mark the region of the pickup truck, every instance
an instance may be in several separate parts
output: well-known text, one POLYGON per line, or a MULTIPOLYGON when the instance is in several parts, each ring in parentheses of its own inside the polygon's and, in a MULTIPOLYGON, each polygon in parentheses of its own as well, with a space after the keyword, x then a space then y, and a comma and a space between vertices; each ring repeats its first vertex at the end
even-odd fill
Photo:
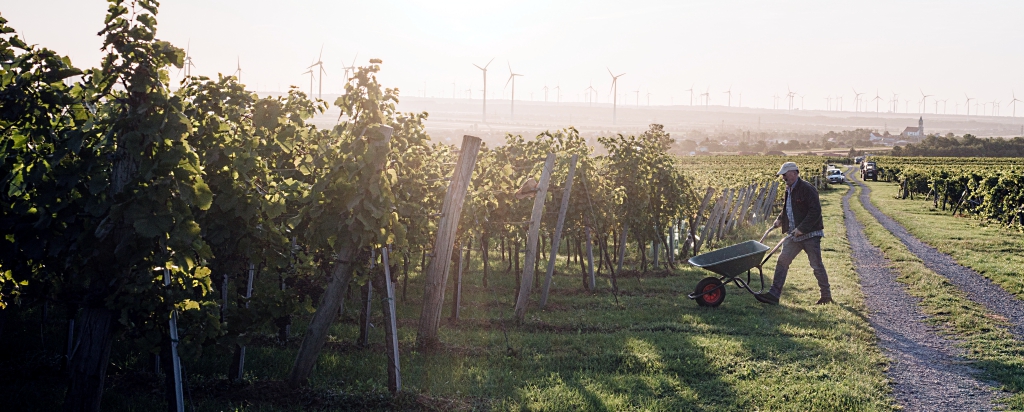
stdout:
POLYGON ((877 170, 876 163, 871 161, 864 161, 861 166, 861 179, 866 180, 870 179, 871 180, 877 181, 877 170))

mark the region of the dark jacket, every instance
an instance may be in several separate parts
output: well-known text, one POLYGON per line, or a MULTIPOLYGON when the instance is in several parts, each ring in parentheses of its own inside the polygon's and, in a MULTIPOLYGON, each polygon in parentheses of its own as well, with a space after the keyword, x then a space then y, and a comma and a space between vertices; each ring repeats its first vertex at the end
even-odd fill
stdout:
MULTIPOLYGON (((817 190, 810 184, 802 179, 798 179, 791 192, 787 192, 786 197, 792 196, 793 200, 792 207, 797 229, 806 234, 815 231, 824 229, 820 200, 817 190)), ((789 220, 786 211, 784 202, 783 207, 778 219, 782 224, 782 228, 784 231, 789 229, 789 220)))

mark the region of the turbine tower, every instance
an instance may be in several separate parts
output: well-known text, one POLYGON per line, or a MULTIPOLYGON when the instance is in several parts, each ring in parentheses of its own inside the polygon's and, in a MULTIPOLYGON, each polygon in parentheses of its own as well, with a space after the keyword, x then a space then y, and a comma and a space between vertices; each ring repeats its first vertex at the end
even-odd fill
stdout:
POLYGON ((731 84, 729 88, 727 91, 723 92, 723 94, 727 94, 728 95, 727 102, 728 107, 731 107, 731 84))
POLYGON ((561 89, 560 88, 560 83, 559 85, 552 89, 556 90, 556 103, 560 103, 560 93, 561 89))
POLYGON ((966 102, 967 114, 965 115, 969 116, 970 114, 970 101, 975 99, 973 98, 971 98, 965 93, 966 102))
POLYGON ((546 103, 548 100, 548 93, 549 89, 548 86, 545 85, 542 89, 544 92, 544 102, 546 103))
POLYGON ((521 74, 517 74, 513 72, 510 65, 507 61, 510 74, 510 76, 507 81, 505 87, 507 88, 510 81, 512 85, 511 96, 511 118, 514 122, 514 98, 515 84, 514 79, 518 76, 522 76, 521 74))
POLYGON ((692 104, 693 90, 694 92, 693 88, 694 84, 691 84, 691 88, 684 91, 689 91, 690 93, 690 106, 694 105, 692 104))
POLYGON ((481 67, 475 64, 472 64, 482 71, 483 77, 483 91, 482 89, 483 97, 483 111, 482 122, 485 123, 487 122, 486 117, 486 104, 487 96, 486 92, 487 90, 486 84, 487 68, 494 58, 492 58, 485 66, 481 67))
POLYGON ((617 79, 625 74, 625 73, 620 74, 616 76, 609 70, 611 69, 606 67, 612 79, 611 91, 613 96, 613 124, 615 124, 617 120, 617 79))
POLYGON ((596 98, 597 90, 592 87, 592 82, 591 84, 588 88, 584 90, 588 93, 588 98, 591 108, 593 104, 593 103, 596 98))
POLYGON ((876 95, 872 100, 876 102, 876 117, 879 112, 879 104, 880 100, 882 100, 878 93, 878 91, 876 88, 876 95))

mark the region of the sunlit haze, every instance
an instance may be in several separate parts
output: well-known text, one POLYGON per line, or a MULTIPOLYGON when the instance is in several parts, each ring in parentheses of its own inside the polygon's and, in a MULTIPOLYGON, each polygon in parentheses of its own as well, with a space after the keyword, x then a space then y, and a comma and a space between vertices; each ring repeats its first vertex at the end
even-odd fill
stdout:
MULTIPOLYGON (((972 113, 1009 116, 1015 109, 1009 105, 1015 92, 1024 98, 1024 30, 1019 29, 1024 2, 998 1, 870 1, 848 2, 795 1, 776 2, 716 1, 685 2, 537 1, 476 2, 466 1, 346 2, 193 1, 163 1, 158 17, 160 37, 188 50, 195 62, 194 75, 232 74, 240 63, 243 84, 262 92, 285 91, 290 84, 309 90, 310 78, 303 74, 323 49, 323 94, 338 94, 343 84, 343 67, 356 59, 357 66, 377 57, 384 61, 381 79, 385 86, 399 88, 403 96, 480 99, 483 87, 481 72, 472 64, 483 65, 493 58, 488 74, 488 99, 510 99, 509 68, 524 76, 515 78, 515 101, 545 101, 556 102, 587 102, 587 86, 594 86, 597 104, 612 103, 610 70, 621 76, 618 86, 618 106, 699 105, 790 109, 787 93, 793 92, 792 109, 886 112, 893 105, 898 113, 920 113, 923 93, 926 113, 965 114, 966 95, 972 98, 972 113), (863 94, 857 103, 853 90, 863 94)), ((31 42, 71 56, 76 66, 93 67, 101 58, 99 38, 106 2, 38 0, 7 2, 2 15, 31 42)))

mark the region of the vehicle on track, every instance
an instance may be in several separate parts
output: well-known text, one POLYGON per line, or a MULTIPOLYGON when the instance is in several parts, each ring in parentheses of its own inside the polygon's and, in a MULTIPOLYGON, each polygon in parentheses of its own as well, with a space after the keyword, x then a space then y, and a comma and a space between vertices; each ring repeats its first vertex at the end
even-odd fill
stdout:
POLYGON ((839 168, 829 167, 826 172, 826 176, 829 182, 833 184, 840 184, 845 183, 845 176, 839 168))
POLYGON ((872 180, 877 181, 878 170, 875 162, 871 161, 866 161, 861 164, 861 180, 872 180))

